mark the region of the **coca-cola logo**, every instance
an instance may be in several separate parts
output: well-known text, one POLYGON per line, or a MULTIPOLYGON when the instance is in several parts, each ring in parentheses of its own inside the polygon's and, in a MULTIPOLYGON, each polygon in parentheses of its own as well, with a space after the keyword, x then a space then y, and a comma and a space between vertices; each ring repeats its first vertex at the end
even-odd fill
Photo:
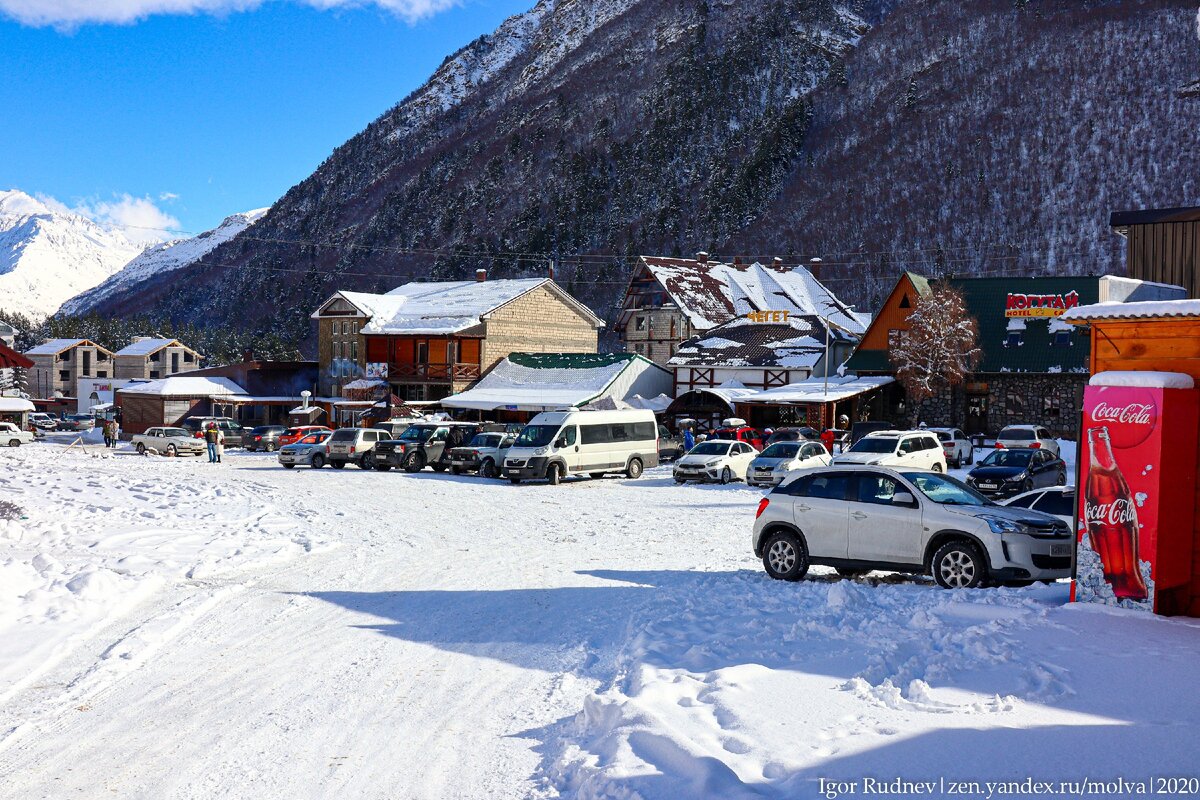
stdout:
POLYGON ((1113 525, 1128 524, 1136 524, 1136 507, 1129 499, 1118 499, 1108 503, 1095 503, 1085 502, 1085 517, 1088 524, 1092 523, 1113 525))
POLYGON ((1154 395, 1143 387, 1104 387, 1087 413, 1092 424, 1108 427, 1110 441, 1115 448, 1126 449, 1135 447, 1148 439, 1158 424, 1158 410, 1154 395))

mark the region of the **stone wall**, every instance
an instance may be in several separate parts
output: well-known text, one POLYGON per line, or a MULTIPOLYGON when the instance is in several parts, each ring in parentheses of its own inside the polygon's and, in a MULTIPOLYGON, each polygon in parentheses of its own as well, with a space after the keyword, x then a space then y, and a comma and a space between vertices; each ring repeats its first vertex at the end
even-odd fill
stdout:
MULTIPOLYGON (((1003 373, 974 377, 972 383, 987 383, 985 434, 992 437, 1006 425, 1027 424, 1042 424, 1058 437, 1074 439, 1077 433, 1079 414, 1082 408, 1083 392, 1089 376, 1085 374, 1003 373)), ((905 421, 922 422, 931 427, 960 427, 970 432, 972 425, 968 415, 968 397, 963 386, 943 392, 921 404, 915 421, 910 413, 900 415, 905 421)))
POLYGON ((486 332, 481 348, 481 371, 485 372, 512 352, 529 352, 533 353, 556 352, 595 353, 598 348, 598 332, 593 322, 544 286, 525 294, 490 314, 486 321, 486 332))
POLYGON ((622 338, 626 351, 639 354, 665 367, 667 362, 674 354, 680 343, 697 333, 681 310, 656 308, 633 311, 622 333, 622 338))

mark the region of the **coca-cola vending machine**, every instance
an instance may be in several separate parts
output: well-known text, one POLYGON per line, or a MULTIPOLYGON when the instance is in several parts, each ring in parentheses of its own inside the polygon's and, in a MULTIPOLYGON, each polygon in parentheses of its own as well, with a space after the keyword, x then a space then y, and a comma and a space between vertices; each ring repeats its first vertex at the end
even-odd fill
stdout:
POLYGON ((1073 600, 1109 604, 1170 614, 1181 612, 1191 574, 1191 562, 1199 402, 1190 376, 1176 373, 1144 372, 1103 372, 1094 376, 1085 390, 1082 427, 1079 445, 1079 530, 1073 600))

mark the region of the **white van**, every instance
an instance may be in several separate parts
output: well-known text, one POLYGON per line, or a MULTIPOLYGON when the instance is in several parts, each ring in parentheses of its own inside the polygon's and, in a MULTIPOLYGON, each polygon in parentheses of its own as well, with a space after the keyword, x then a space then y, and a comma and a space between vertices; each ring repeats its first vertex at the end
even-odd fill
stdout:
POLYGON ((557 484, 563 476, 583 474, 599 477, 607 473, 621 472, 632 478, 640 477, 645 467, 658 466, 658 430, 653 412, 647 410, 584 411, 569 410, 540 413, 523 429, 504 459, 503 472, 514 485, 525 479, 548 479, 551 484, 557 484))

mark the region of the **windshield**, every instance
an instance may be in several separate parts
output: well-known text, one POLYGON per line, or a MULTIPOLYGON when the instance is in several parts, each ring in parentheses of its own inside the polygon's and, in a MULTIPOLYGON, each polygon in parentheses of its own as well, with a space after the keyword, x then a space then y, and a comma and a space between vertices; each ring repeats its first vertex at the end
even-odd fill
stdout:
POLYGON ((334 432, 331 438, 331 441, 340 442, 355 441, 357 434, 357 429, 351 428, 343 428, 334 432))
POLYGON ((179 437, 190 438, 189 432, 181 428, 167 428, 163 430, 164 436, 173 437, 179 437))
POLYGON ((1001 432, 998 438, 1004 440, 1023 441, 1034 440, 1036 437, 1033 431, 1028 429, 1008 428, 1004 428, 1001 432))
POLYGON ((405 429, 399 437, 400 441, 423 442, 427 439, 436 431, 436 426, 417 426, 413 425, 405 429))
POLYGON ((500 434, 478 434, 470 441, 468 446, 472 447, 489 448, 498 446, 500 441, 500 434))
POLYGON ((952 441, 952 437, 949 432, 941 431, 934 431, 938 439, 943 442, 952 441))
POLYGON ((515 443, 515 447, 541 447, 549 445, 559 429, 559 425, 527 425, 522 430, 515 443))
POLYGON ((801 444, 797 442, 779 442, 769 446, 760 454, 759 458, 773 458, 788 459, 795 458, 799 452, 801 444))
POLYGON ((873 453, 892 453, 896 448, 898 440, 893 438, 871 437, 865 437, 861 439, 850 448, 850 452, 873 453))
POLYGON ((726 455, 729 451, 731 443, 723 441, 708 441, 697 445, 689 451, 688 455, 726 455))
POLYGON ((914 472, 902 472, 901 475, 916 486, 923 495, 935 503, 946 505, 984 506, 995 504, 962 482, 952 477, 936 473, 914 472))
POLYGON ((1012 467, 1025 468, 1030 464, 1033 453, 1028 450, 996 450, 991 453, 981 462, 981 466, 1002 467, 1012 467))

